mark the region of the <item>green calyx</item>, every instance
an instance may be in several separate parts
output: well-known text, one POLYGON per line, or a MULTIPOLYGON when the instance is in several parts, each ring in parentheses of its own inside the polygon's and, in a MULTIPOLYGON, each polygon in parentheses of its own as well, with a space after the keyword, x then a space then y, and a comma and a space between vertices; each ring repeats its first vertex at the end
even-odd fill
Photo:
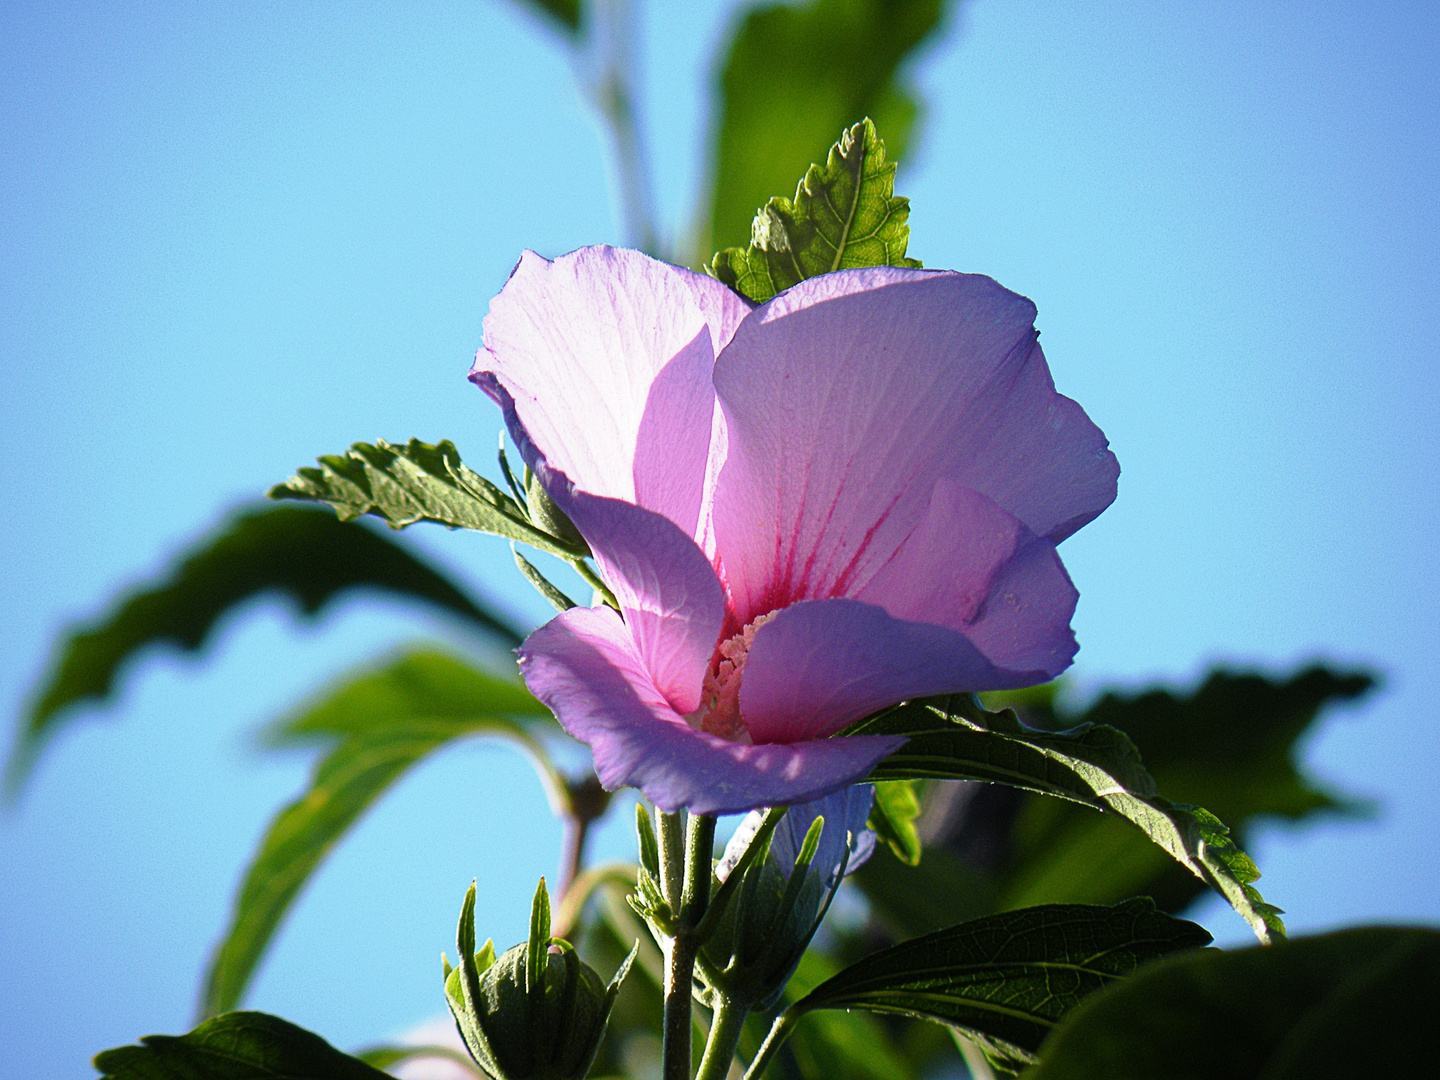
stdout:
POLYGON ((633 951, 607 986, 591 967, 582 962, 569 942, 551 936, 549 895, 542 877, 533 902, 529 940, 496 957, 491 941, 476 952, 474 926, 475 884, 467 891, 457 935, 460 965, 453 970, 445 963, 447 1000, 471 1055, 496 1080, 581 1080, 589 1070, 601 1042, 616 994, 633 958, 633 951))
POLYGON ((770 831, 758 832, 751 845, 759 848, 731 873, 744 875, 697 959, 696 977, 699 1000, 713 1007, 723 999, 751 1011, 763 1011, 775 1005, 825 914, 840 877, 828 883, 823 873, 811 870, 825 818, 817 816, 809 830, 793 867, 783 869, 769 853, 770 831))

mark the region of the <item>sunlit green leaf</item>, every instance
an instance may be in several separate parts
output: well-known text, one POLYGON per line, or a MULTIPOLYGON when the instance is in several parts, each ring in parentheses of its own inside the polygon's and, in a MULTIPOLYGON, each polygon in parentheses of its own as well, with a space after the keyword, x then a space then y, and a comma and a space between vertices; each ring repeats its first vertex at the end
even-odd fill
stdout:
POLYGON ((916 866, 921 860, 921 842, 914 823, 921 809, 913 781, 902 780, 876 783, 874 800, 868 824, 902 862, 910 866, 916 866))
MULTIPOLYGON (((1028 701, 998 698, 1017 707, 1027 722, 1045 728, 1090 723, 1111 725, 1126 732, 1139 748, 1160 790, 1176 800, 1205 806, 1230 825, 1237 843, 1243 843, 1246 827, 1261 817, 1300 821, 1318 813, 1356 813, 1365 805, 1332 791, 1305 774, 1297 761, 1298 742, 1324 708, 1365 694, 1375 683, 1369 674, 1313 667, 1284 679, 1220 670, 1212 672, 1194 692, 1179 693, 1163 690, 1105 694, 1083 712, 1061 711, 1032 693, 1028 701)), ((1051 800, 1027 799, 1020 808, 1009 842, 999 902, 1006 907, 1058 901, 1107 902, 1138 893, 1151 895, 1167 910, 1181 910, 1204 886, 1115 820, 1090 814, 1051 800)))
POLYGON ((411 766, 446 743, 464 736, 498 735, 519 743, 553 785, 559 781, 537 736, 543 725, 548 726, 545 710, 518 684, 479 671, 441 652, 417 649, 380 668, 350 678, 274 729, 271 737, 280 743, 328 737, 333 746, 316 767, 307 791, 278 814, 269 827, 242 883, 227 931, 215 951, 207 975, 201 1009, 204 1014, 220 1013, 238 1004, 255 969, 286 912, 321 861, 363 813, 411 766))
POLYGON ((1158 912, 1150 899, 1137 898, 1113 907, 1051 905, 989 916, 873 953, 816 987, 794 1005, 788 1015, 797 1017, 816 1009, 861 1009, 933 1020, 958 1028, 996 1059, 1011 1064, 1029 1061, 1061 1016, 1085 997, 1128 975, 1145 962, 1176 951, 1206 945, 1212 938, 1202 927, 1158 912))
POLYGON ((901 704, 849 727, 848 734, 904 734, 910 741, 879 764, 871 779, 882 780, 925 777, 1000 783, 1062 798, 1114 813, 1130 822, 1184 866, 1223 895, 1264 942, 1284 935, 1278 909, 1264 902, 1252 883, 1260 876, 1251 859, 1230 840, 1224 824, 1203 808, 1173 803, 1159 796, 1134 744, 1122 732, 1106 726, 1082 725, 1056 733, 1025 727, 1012 711, 987 712, 969 695, 954 695, 901 704))
POLYGON ((454 445, 447 440, 433 446, 414 439, 402 447, 377 440, 376 444, 356 443, 343 455, 321 456, 318 467, 301 468, 289 481, 271 488, 270 498, 325 502, 332 506, 343 521, 371 513, 397 528, 424 521, 499 535, 563 557, 585 556, 589 550, 572 546, 532 525, 528 513, 513 497, 464 465, 454 445))
POLYGON ((92 626, 74 631, 57 646, 56 655, 20 728, 6 774, 6 794, 16 796, 45 740, 68 718, 61 712, 77 702, 108 697, 121 666, 146 647, 164 642, 192 652, 203 647, 224 615, 257 595, 277 593, 293 600, 306 615, 316 615, 332 601, 357 589, 374 589, 420 601, 455 615, 513 647, 523 635, 504 618, 483 606, 442 573, 396 540, 359 524, 337 521, 332 514, 299 507, 271 506, 244 511, 182 555, 166 576, 125 596, 92 626))
POLYGON ((257 1012, 233 1012, 212 1018, 183 1036, 154 1035, 143 1038, 139 1044, 104 1051, 95 1057, 94 1065, 107 1080, 389 1080, 386 1074, 360 1060, 340 1052, 318 1036, 277 1017, 257 1012))
POLYGON ((811 0, 807 3, 772 3, 747 11, 737 29, 721 67, 711 203, 705 235, 700 236, 700 254, 748 243, 753 217, 774 196, 789 193, 811 163, 822 161, 837 134, 863 117, 871 117, 887 140, 892 158, 904 158, 919 110, 915 100, 897 75, 907 58, 936 33, 950 4, 943 0, 811 0))
POLYGON ((1210 950, 1168 959, 1093 997, 1067 1016, 1041 1049, 1041 1063, 1025 1074, 1027 1080, 1288 1080, 1313 1080, 1324 1077, 1418 1077, 1435 1071, 1433 1025, 1440 975, 1440 932, 1422 928, 1365 927, 1233 952, 1210 950))
POLYGON ((716 253, 706 271, 752 301, 762 302, 804 279, 842 269, 871 266, 921 266, 917 260, 907 258, 909 200, 893 196, 895 164, 886 162, 885 146, 869 118, 845 131, 830 151, 825 166, 811 165, 799 183, 794 200, 779 196, 770 199, 755 215, 749 249, 729 248, 716 253))

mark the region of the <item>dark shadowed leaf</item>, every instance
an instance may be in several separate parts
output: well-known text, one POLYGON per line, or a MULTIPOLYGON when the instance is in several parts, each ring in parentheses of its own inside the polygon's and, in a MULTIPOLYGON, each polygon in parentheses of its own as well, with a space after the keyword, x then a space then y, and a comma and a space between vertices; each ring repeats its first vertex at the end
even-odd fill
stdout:
POLYGON ((458 737, 495 734, 515 742, 531 757, 552 789, 561 782, 537 736, 551 725, 546 710, 516 681, 495 677, 438 651, 417 649, 380 668, 353 676, 272 730, 271 740, 281 743, 325 739, 332 747, 314 771, 308 790, 274 818, 245 876, 226 932, 211 960, 201 1004, 202 1014, 220 1013, 238 1004, 253 973, 286 912, 321 861, 363 813, 412 765, 458 737))
POLYGON ((142 1039, 140 1044, 108 1050, 96 1055, 94 1064, 107 1080, 388 1080, 387 1075, 366 1063, 337 1050, 320 1037, 275 1016, 257 1012, 233 1012, 208 1020, 184 1036, 151 1035, 142 1039))
POLYGON ((807 994, 790 1010, 795 1016, 817 1009, 861 1009, 933 1020, 961 1030, 998 1061, 1012 1065, 1030 1060, 1057 1021, 1083 998, 1134 972, 1141 964, 1167 954, 1207 945, 1212 937, 1201 927, 1159 912, 1148 898, 1137 898, 1113 907, 1052 905, 993 915, 881 950, 848 967, 807 994))
POLYGON ((987 712, 969 695, 953 695, 902 704, 851 726, 846 734, 904 734, 910 740, 875 769, 873 781, 924 777, 999 783, 1066 799, 1118 815, 1132 824, 1203 881, 1215 888, 1245 918, 1262 942, 1284 935, 1278 909, 1264 902, 1252 883, 1260 876, 1251 859, 1232 842, 1223 823, 1203 808, 1173 803, 1160 796, 1134 745, 1123 732, 1105 726, 1083 725, 1057 732, 1036 730, 1021 723, 1013 711, 987 712))
MULTIPOLYGON (((1297 761, 1298 742, 1325 707, 1360 697, 1375 685, 1369 674, 1312 667, 1285 679, 1221 670, 1212 672, 1194 692, 1106 693, 1084 712, 1056 712, 1051 702, 1034 694, 1014 704, 1028 723, 1047 729, 1086 723, 1107 724, 1126 732, 1137 745, 1160 790, 1175 800, 1206 806, 1231 826, 1236 842, 1242 845, 1247 827, 1260 818, 1306 819, 1318 813, 1351 814, 1366 809, 1360 802, 1326 789, 1304 773, 1297 761)), ((1102 818, 1052 800, 1026 799, 1016 815, 998 901, 1006 907, 1058 901, 1107 902, 1138 893, 1154 896, 1164 909, 1181 910, 1204 886, 1115 819, 1102 818)))
POLYGON ((885 145, 868 117, 842 133, 840 140, 831 148, 824 167, 812 164, 798 185, 794 200, 781 196, 771 198, 755 215, 749 248, 728 248, 717 253, 706 267, 707 272, 753 301, 762 302, 804 279, 842 269, 871 266, 920 267, 919 261, 905 257, 909 236, 907 199, 893 196, 895 164, 886 162, 885 145))
POLYGON ((108 697, 120 668, 141 649, 165 642, 193 652, 203 646, 222 617, 236 606, 260 594, 278 593, 294 601, 306 615, 315 615, 335 599, 356 589, 375 589, 427 603, 460 618, 510 645, 519 644, 522 634, 505 619, 485 607, 398 541, 359 524, 339 521, 329 513, 299 507, 272 506, 246 510, 184 554, 164 578, 125 596, 97 622, 64 638, 22 724, 6 773, 6 793, 16 796, 44 742, 64 719, 61 711, 81 701, 108 697))
POLYGON ((1094 996, 1068 1016, 1041 1049, 1041 1063, 1025 1074, 1027 1080, 1209 1080, 1309 1080, 1332 1077, 1419 1077, 1434 1070, 1433 1018, 1440 1005, 1440 932, 1423 928, 1365 927, 1233 952, 1206 951, 1160 961, 1132 979, 1094 996))
POLYGON ((919 109, 896 75, 906 59, 941 26, 946 0, 811 0, 807 3, 773 3, 747 12, 732 39, 721 70, 708 233, 700 237, 699 253, 747 243, 753 217, 774 195, 787 193, 812 162, 822 161, 837 133, 864 117, 872 117, 897 159, 904 156, 919 109))
POLYGON ((302 468, 290 480, 271 489, 269 497, 323 502, 332 506, 343 521, 371 513, 397 529, 422 521, 495 534, 565 558, 588 555, 588 551, 551 536, 531 523, 527 511, 508 494, 464 465, 454 445, 447 440, 433 446, 412 438, 404 447, 383 442, 354 444, 346 454, 319 457, 319 467, 302 468))

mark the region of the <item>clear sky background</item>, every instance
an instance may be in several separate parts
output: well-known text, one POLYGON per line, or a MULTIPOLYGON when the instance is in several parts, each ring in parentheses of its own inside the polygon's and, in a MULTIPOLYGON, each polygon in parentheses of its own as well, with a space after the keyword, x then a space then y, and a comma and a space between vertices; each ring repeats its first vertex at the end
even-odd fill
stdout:
MULTIPOLYGON (((1383 692, 1330 718, 1304 754, 1317 775, 1380 804, 1375 820, 1261 831, 1251 849, 1296 932, 1363 920, 1440 918, 1437 812, 1440 397, 1440 9, 1426 3, 1047 3, 977 0, 912 71, 929 109, 918 152, 900 166, 899 190, 913 199, 911 252, 931 266, 984 272, 1034 299, 1055 380, 1106 430, 1123 466, 1118 502, 1063 549, 1081 593, 1074 689, 1190 682, 1218 660, 1284 673, 1315 657, 1380 669, 1383 692)), ((152 573, 220 516, 311 459, 360 439, 453 438, 474 465, 488 460, 501 418, 465 377, 486 305, 525 246, 551 256, 590 242, 618 242, 601 141, 556 39, 506 3, 6 3, 0 5, 0 410, 7 434, 0 541, 0 713, 16 716, 57 632, 152 573)), ((276 603, 255 604, 229 623, 203 660, 156 652, 128 671, 116 706, 91 713, 54 742, 19 807, 0 815, 0 1075, 41 1079, 86 1076, 89 1055, 145 1033, 189 1028, 201 967, 226 918, 233 886, 271 814, 303 786, 308 757, 261 755, 248 733, 353 664, 413 639, 458 634, 399 604, 355 599, 315 626, 276 603)), ((443 1011, 439 966, 467 883, 478 876, 480 933, 519 941, 536 877, 555 868, 560 835, 523 760, 489 743, 446 751, 402 782, 324 867, 280 935, 248 999, 353 1048, 443 1011)), ((661 220, 679 236, 697 199, 708 112, 708 60, 736 5, 652 0, 641 58, 661 220)), ((497 542, 421 528, 412 537, 453 571, 529 624, 547 617, 497 542)), ((1224 943, 1245 941, 1244 924, 1213 902, 1197 912, 1224 943)), ((630 841, 623 812, 601 834, 597 857, 625 857, 630 841)))

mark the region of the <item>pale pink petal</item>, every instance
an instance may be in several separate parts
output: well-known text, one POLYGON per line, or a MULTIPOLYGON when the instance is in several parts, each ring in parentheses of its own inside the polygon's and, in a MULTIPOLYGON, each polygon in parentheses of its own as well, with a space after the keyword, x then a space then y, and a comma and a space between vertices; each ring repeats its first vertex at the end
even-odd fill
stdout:
POLYGON ((670 705, 685 714, 699 707, 704 674, 715 650, 725 615, 725 597, 715 571, 696 543, 668 518, 630 503, 577 491, 542 461, 536 463, 547 489, 588 542, 600 571, 624 613, 627 630, 652 679, 670 705))
POLYGON ((875 267, 808 279, 757 309, 745 320, 715 365, 715 382, 729 442, 714 494, 714 530, 730 593, 742 622, 800 599, 854 596, 888 560, 925 514, 935 482, 945 477, 990 497, 1034 533, 1058 539, 1094 516, 1113 499, 1118 469, 1102 434, 1074 403, 1056 394, 1035 338, 1033 304, 982 276, 875 267))
POLYGON ((803 601, 782 610, 758 628, 745 665, 740 694, 740 714, 755 743, 788 742, 823 738, 877 710, 910 698, 1030 685, 1047 680, 1044 671, 1009 671, 993 665, 965 635, 948 627, 893 618, 878 606, 849 599, 803 601))
POLYGON ((1079 597, 1050 541, 1037 538, 1019 521, 987 497, 943 478, 936 485, 925 517, 890 560, 857 594, 856 599, 879 605, 895 618, 942 624, 963 633, 995 666, 1015 671, 1040 670, 1052 678, 1069 666, 1078 648, 1069 624, 1079 597))
POLYGON ((539 455, 590 494, 631 501, 667 516, 692 537, 696 533, 715 405, 711 377, 716 348, 744 314, 718 296, 719 282, 703 287, 693 274, 627 250, 590 246, 550 262, 527 250, 484 320, 485 347, 478 353, 470 377, 506 408, 510 431, 530 463, 539 455))
POLYGON ((902 744, 904 739, 880 736, 822 740, 786 746, 750 746, 729 742, 693 729, 672 709, 654 684, 624 624, 613 610, 576 608, 562 614, 530 636, 519 651, 522 674, 530 690, 553 711, 565 730, 591 747, 598 776, 606 789, 635 785, 665 813, 686 806, 696 813, 718 814, 810 801, 864 778, 879 760, 902 744))

